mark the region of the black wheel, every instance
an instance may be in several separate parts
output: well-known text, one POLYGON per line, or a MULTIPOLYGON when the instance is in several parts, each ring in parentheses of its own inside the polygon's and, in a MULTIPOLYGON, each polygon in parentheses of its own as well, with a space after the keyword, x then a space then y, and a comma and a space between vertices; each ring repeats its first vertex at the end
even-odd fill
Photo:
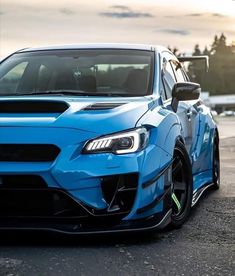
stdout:
POLYGON ((219 140, 217 134, 214 139, 213 154, 213 184, 214 182, 213 188, 215 189, 219 189, 220 187, 220 162, 219 145, 219 140))
POLYGON ((172 215, 171 220, 172 218, 171 225, 172 227, 177 228, 181 226, 185 222, 188 217, 191 208, 193 188, 192 169, 191 163, 187 152, 185 147, 183 143, 177 142, 174 152, 174 160, 172 166, 172 215))

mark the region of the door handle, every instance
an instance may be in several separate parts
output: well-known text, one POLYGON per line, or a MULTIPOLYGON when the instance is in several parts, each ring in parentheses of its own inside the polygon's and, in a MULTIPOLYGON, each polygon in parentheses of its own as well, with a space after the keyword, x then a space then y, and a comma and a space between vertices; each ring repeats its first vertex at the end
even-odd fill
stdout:
POLYGON ((188 119, 191 119, 193 113, 191 109, 188 109, 186 114, 187 114, 188 119))

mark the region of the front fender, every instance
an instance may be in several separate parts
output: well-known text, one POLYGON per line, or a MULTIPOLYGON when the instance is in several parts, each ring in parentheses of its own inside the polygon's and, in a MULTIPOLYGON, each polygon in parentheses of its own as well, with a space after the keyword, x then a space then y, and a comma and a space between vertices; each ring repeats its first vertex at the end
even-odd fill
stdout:
POLYGON ((138 126, 145 125, 149 126, 152 130, 152 135, 154 136, 156 145, 161 148, 165 151, 172 156, 173 156, 174 149, 176 142, 179 138, 183 141, 184 141, 183 135, 182 134, 182 130, 180 122, 176 114, 173 112, 167 109, 158 106, 158 107, 153 110, 151 110, 138 122, 138 126))
POLYGON ((175 145, 178 139, 184 142, 184 140, 181 132, 181 128, 180 124, 176 123, 174 123, 171 127, 165 139, 164 146, 165 150, 170 154, 173 156, 174 152, 175 145))

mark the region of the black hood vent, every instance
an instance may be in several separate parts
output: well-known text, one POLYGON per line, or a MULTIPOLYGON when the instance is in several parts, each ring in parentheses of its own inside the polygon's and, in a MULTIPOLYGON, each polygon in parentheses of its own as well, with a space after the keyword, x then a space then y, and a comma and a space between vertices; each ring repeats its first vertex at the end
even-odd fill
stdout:
POLYGON ((82 110, 107 110, 115 108, 123 105, 128 103, 129 102, 124 102, 120 103, 122 102, 117 103, 107 102, 99 102, 101 103, 96 103, 89 105, 82 110))
POLYGON ((57 101, 37 100, 2 100, 4 101, 0 101, 0 113, 62 113, 66 110, 67 110, 69 106, 67 103, 61 101, 57 101))

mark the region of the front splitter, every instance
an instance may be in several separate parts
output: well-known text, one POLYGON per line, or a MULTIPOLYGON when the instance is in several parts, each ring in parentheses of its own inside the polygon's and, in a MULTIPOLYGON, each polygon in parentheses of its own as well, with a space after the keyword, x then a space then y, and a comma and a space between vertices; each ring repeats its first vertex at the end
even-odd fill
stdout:
POLYGON ((159 218, 159 215, 154 215, 147 219, 143 220, 137 220, 133 221, 123 222, 116 226, 108 227, 101 228, 101 227, 94 228, 90 228, 83 229, 85 228, 79 226, 79 224, 49 224, 45 225, 34 223, 20 224, 22 223, 11 223, 3 225, 2 226, 0 222, 0 231, 42 231, 59 233, 69 235, 90 235, 95 234, 128 233, 144 232, 151 231, 155 231, 160 230, 167 226, 171 221, 171 215, 172 211, 169 210, 159 218))

